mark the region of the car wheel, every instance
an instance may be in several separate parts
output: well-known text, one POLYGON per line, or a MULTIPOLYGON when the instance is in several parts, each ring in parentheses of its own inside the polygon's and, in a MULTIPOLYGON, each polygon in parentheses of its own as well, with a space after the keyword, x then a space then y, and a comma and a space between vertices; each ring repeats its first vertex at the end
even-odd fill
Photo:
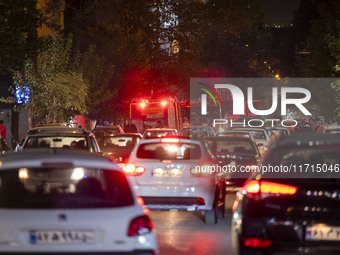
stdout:
POLYGON ((220 203, 222 204, 218 206, 217 209, 217 218, 221 219, 225 217, 225 205, 224 203, 220 203))
POLYGON ((217 217, 220 218, 224 218, 225 216, 225 201, 226 191, 226 187, 225 182, 222 182, 221 186, 220 187, 219 196, 219 200, 217 208, 217 217))
POLYGON ((213 225, 217 223, 217 210, 216 206, 213 206, 213 208, 211 210, 205 211, 205 223, 209 225, 213 225))

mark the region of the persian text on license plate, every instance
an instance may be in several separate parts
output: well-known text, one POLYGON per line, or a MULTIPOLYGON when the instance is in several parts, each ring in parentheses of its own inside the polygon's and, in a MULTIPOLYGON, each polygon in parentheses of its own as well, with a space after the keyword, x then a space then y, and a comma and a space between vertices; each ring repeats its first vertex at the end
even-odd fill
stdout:
POLYGON ((94 239, 94 232, 91 230, 32 230, 29 232, 30 236, 30 243, 33 244, 78 244, 93 243, 94 239))
POLYGON ((306 228, 306 240, 317 240, 336 241, 340 241, 340 227, 336 227, 330 226, 323 224, 317 224, 306 228))
POLYGON ((183 173, 182 170, 176 169, 169 170, 155 169, 152 173, 153 176, 156 177, 173 177, 178 178, 182 177, 183 173))

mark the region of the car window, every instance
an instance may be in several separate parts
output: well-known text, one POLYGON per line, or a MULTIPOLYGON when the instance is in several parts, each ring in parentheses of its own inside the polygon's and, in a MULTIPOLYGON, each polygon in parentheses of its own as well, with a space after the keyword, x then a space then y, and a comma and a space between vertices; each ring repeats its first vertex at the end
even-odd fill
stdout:
POLYGON ((78 136, 77 137, 67 136, 41 136, 37 137, 33 136, 28 138, 26 144, 24 145, 24 149, 35 148, 69 148, 80 149, 84 149, 88 150, 89 146, 87 142, 86 137, 82 137, 78 136))
POLYGON ((148 137, 148 138, 152 137, 156 137, 171 136, 177 136, 176 132, 172 130, 165 131, 161 130, 163 131, 154 130, 156 131, 146 131, 144 135, 144 137, 148 137))
POLYGON ((127 149, 132 150, 136 143, 138 143, 140 139, 139 137, 133 137, 129 136, 125 137, 114 137, 106 136, 108 137, 103 137, 100 142, 99 145, 102 150, 114 151, 118 151, 122 149, 127 149))
POLYGON ((0 172, 0 208, 98 208, 105 208, 118 207, 132 205, 134 202, 131 191, 125 176, 121 172, 109 170, 76 167, 67 169, 47 168, 24 168, 8 170, 4 170, 0 172))
POLYGON ((263 131, 256 131, 253 130, 249 131, 249 132, 255 140, 258 139, 265 140, 267 139, 265 135, 265 132, 263 131))
POLYGON ((201 159, 201 149, 198 144, 182 143, 147 143, 145 144, 141 144, 138 148, 137 153, 137 157, 147 159, 174 160, 178 160, 201 159))
POLYGON ((216 141, 208 141, 208 142, 214 149, 218 154, 229 153, 238 153, 251 154, 256 155, 257 153, 256 147, 249 141, 243 141, 235 140, 237 141, 227 140, 222 140, 218 141, 214 140, 216 141))

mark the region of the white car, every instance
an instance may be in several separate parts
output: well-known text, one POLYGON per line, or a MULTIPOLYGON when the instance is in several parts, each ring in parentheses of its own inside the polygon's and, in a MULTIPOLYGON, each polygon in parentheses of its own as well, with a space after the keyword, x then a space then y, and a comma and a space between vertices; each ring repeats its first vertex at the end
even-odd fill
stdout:
POLYGON ((1 230, 0 239, 0 254, 58 254, 67 254, 71 253, 84 254, 155 254, 158 250, 155 235, 152 231, 152 223, 140 204, 141 200, 135 196, 125 176, 116 164, 104 157, 85 152, 76 152, 55 149, 55 150, 28 151, 0 155, 0 226, 1 230))
POLYGON ((142 140, 134 149, 130 155, 129 162, 123 170, 127 175, 134 190, 138 196, 142 197, 147 207, 152 210, 173 210, 196 211, 202 211, 205 216, 205 222, 209 224, 215 224, 219 215, 223 216, 224 212, 225 184, 222 179, 217 178, 216 174, 207 167, 215 163, 214 156, 209 150, 208 145, 198 141, 187 139, 172 137, 159 138, 142 140))

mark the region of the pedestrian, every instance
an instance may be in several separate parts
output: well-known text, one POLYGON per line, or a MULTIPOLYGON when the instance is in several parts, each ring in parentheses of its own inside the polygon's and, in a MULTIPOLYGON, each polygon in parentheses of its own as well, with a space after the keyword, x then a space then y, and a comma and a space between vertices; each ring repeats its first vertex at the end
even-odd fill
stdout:
POLYGON ((127 133, 137 133, 137 129, 136 125, 133 124, 131 119, 128 119, 128 123, 125 125, 124 132, 127 133))
POLYGON ((4 141, 6 141, 7 135, 7 130, 5 126, 2 124, 4 124, 3 120, 0 120, 0 138, 4 139, 4 141))

